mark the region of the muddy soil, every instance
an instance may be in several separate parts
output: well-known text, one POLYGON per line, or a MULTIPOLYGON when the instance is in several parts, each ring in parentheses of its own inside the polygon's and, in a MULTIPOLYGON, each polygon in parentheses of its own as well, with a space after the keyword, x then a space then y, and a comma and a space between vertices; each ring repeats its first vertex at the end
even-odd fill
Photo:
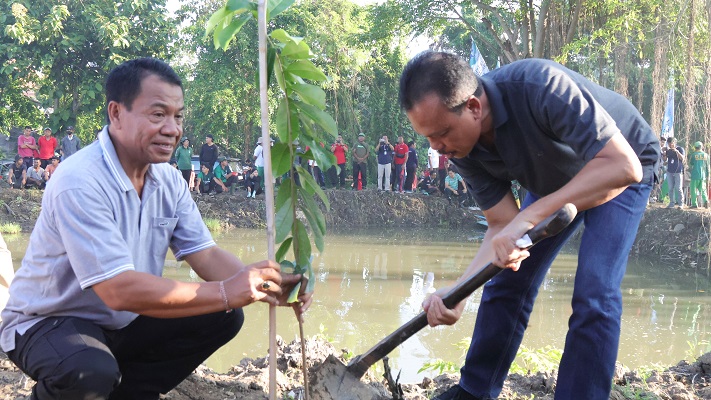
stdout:
MULTIPOLYGON (((406 227, 473 227, 478 220, 479 211, 464 208, 441 197, 376 192, 371 190, 358 192, 327 190, 331 208, 326 213, 327 225, 340 228, 385 226, 406 227)), ((667 209, 653 203, 648 209, 640 226, 632 257, 652 257, 683 273, 709 276, 709 231, 711 215, 708 210, 689 210, 667 209)), ((711 352, 695 360, 682 361, 665 369, 643 374, 618 367, 611 399, 657 399, 682 400, 711 399, 711 352)), ((268 366, 265 358, 243 360, 226 374, 219 374, 202 366, 164 398, 180 400, 268 399, 268 366)), ((226 226, 244 228, 261 228, 265 226, 265 207, 263 195, 248 200, 242 192, 236 195, 194 196, 204 218, 220 219, 226 226)), ((37 191, 18 191, 0 187, 0 223, 18 223, 24 232, 30 232, 41 209, 42 193, 37 191)), ((280 343, 278 363, 278 398, 303 399, 300 346, 296 343, 280 343)), ((525 375, 514 374, 508 378, 500 399, 553 399, 556 371, 525 375)), ((33 383, 0 354, 0 399, 20 399, 29 394, 33 383)), ((404 399, 428 399, 444 391, 459 380, 457 376, 448 374, 416 383, 401 385, 404 399)), ((317 375, 317 369, 330 354, 342 360, 347 349, 336 350, 330 343, 311 338, 307 343, 307 363, 312 375, 317 375)), ((383 378, 370 371, 361 381, 376 394, 373 398, 393 398, 383 378)))
MULTIPOLYGON (((711 399, 711 352, 692 362, 681 362, 664 370, 653 371, 644 379, 638 372, 626 370, 619 366, 610 400, 635 399, 690 400, 711 399)), ((269 378, 267 357, 255 359, 245 359, 225 374, 219 374, 205 367, 201 366, 176 388, 162 398, 174 400, 259 400, 268 399, 269 378)), ((286 344, 280 341, 277 362, 277 375, 278 399, 304 399, 303 376, 301 370, 300 345, 296 342, 286 344)), ((508 377, 500 399, 510 400, 539 399, 552 400, 556 382, 556 371, 524 375, 515 374, 508 377)), ((323 392, 314 391, 315 383, 311 384, 312 400, 341 399, 364 399, 381 400, 394 398, 382 376, 377 376, 371 369, 359 383, 330 397, 324 397, 323 392), (373 397, 353 397, 367 392, 373 397)), ((4 355, 0 355, 0 399, 26 399, 34 382, 22 374, 4 355)), ((456 374, 445 374, 432 379, 425 379, 420 383, 398 385, 404 400, 427 400, 446 390, 459 380, 456 374)), ((310 376, 318 376, 319 369, 329 355, 333 355, 342 362, 346 350, 338 351, 329 342, 311 338, 307 343, 308 364, 310 376)))

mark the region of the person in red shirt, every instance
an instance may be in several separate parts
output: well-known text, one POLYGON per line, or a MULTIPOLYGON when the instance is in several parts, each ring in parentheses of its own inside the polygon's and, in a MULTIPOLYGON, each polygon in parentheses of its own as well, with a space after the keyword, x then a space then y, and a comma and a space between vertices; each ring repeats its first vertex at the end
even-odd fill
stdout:
POLYGON ((29 126, 25 126, 23 134, 18 137, 17 144, 17 153, 23 158, 23 162, 27 170, 28 169, 32 168, 35 152, 38 148, 35 139, 32 135, 32 128, 29 126))
POLYGON ((404 138, 399 135, 397 143, 394 149, 395 159, 394 157, 395 169, 395 190, 401 193, 403 192, 404 180, 404 169, 408 156, 409 148, 404 142, 404 138))
POLYGON ((332 152, 335 156, 339 170, 337 172, 335 167, 330 168, 330 172, 331 182, 334 188, 345 188, 345 176, 346 154, 348 151, 348 146, 344 143, 341 135, 338 135, 336 141, 332 144, 331 149, 332 152))
POLYGON ((52 129, 48 127, 44 129, 43 135, 38 139, 39 153, 39 157, 41 162, 41 166, 44 170, 50 162, 50 159, 53 157, 58 146, 58 142, 56 138, 52 136, 52 129))

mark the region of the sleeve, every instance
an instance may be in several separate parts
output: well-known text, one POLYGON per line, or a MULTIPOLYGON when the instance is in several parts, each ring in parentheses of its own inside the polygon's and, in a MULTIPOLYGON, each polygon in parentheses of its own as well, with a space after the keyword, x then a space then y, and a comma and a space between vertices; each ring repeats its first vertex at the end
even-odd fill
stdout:
POLYGON ((487 210, 499 203, 510 190, 510 182, 497 179, 488 172, 479 162, 464 158, 466 159, 453 159, 452 162, 457 166, 460 175, 467 186, 467 190, 470 191, 476 202, 482 210, 487 210))
POLYGON ((52 205, 52 219, 63 242, 71 266, 83 290, 111 278, 125 271, 134 269, 132 254, 116 223, 114 213, 110 208, 108 199, 93 190, 72 189, 64 191, 54 198, 52 205), (92 204, 92 207, 85 207, 86 204, 92 204))

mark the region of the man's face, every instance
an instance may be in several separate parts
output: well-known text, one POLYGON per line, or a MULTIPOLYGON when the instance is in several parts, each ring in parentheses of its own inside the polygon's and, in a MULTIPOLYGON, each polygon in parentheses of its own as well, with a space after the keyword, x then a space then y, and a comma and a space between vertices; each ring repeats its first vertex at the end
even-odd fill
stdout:
POLYGON ((451 158, 461 158, 467 156, 477 143, 481 133, 481 103, 473 97, 468 103, 462 107, 461 112, 450 111, 436 94, 429 94, 416 104, 407 114, 408 118, 416 132, 427 139, 433 149, 451 158))
POLYGON ((337 143, 341 143, 342 141, 343 140, 341 135, 338 135, 337 138, 337 143))
POLYGON ((182 135, 183 112, 184 106, 182 89, 178 86, 162 81, 158 76, 151 74, 142 79, 140 92, 133 102, 130 111, 127 105, 113 102, 109 105, 111 122, 110 129, 119 157, 124 167, 130 166, 143 167, 151 163, 160 163, 169 161, 182 135))
POLYGON ((224 160, 220 162, 220 164, 223 169, 227 167, 228 163, 228 161, 226 160, 224 160))
POLYGON ((18 167, 22 165, 24 161, 21 157, 20 159, 19 159, 15 161, 15 165, 18 167))
POLYGON ((360 143, 361 141, 361 143, 365 141, 365 137, 363 136, 359 136, 358 139, 360 143))
POLYGON ((52 159, 52 165, 56 166, 55 167, 59 164, 59 160, 55 158, 56 159, 52 159))
POLYGON ((211 144, 213 141, 213 139, 209 137, 206 137, 206 142, 207 144, 211 144))
POLYGON ((404 143, 404 138, 401 136, 399 136, 398 139, 398 143, 400 144, 404 143))
POLYGON ((51 136, 51 132, 52 134, 51 130, 47 129, 45 129, 44 132, 44 136, 47 137, 51 136))
POLYGON ((38 169, 40 166, 40 161, 41 160, 38 159, 34 160, 33 164, 35 169, 38 169))
POLYGON ((206 175, 207 175, 209 171, 208 167, 204 166, 202 166, 201 169, 202 173, 206 175))
POLYGON ((25 136, 30 136, 31 134, 31 129, 27 128, 25 128, 23 133, 24 133, 25 136))

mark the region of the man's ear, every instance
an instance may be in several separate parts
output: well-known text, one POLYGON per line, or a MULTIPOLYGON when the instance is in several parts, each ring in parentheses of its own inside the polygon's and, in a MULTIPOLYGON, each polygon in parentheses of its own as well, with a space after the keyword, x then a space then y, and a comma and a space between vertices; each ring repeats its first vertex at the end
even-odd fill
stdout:
POLYGON ((483 116, 482 109, 482 103, 481 99, 477 97, 472 95, 468 101, 466 106, 474 115, 475 119, 479 119, 483 116))
POLYGON ((120 124, 121 120, 120 116, 121 110, 121 104, 115 101, 110 101, 107 107, 107 112, 109 119, 110 125, 120 130, 121 126, 120 124))

